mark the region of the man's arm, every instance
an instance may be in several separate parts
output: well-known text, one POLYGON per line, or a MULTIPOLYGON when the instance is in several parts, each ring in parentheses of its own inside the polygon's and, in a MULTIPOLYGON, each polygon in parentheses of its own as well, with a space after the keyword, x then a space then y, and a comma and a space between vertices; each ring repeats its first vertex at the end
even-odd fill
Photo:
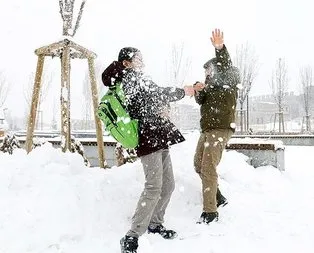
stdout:
POLYGON ((226 71, 227 70, 232 66, 232 62, 230 56, 226 47, 224 44, 224 35, 222 31, 219 30, 221 29, 215 29, 212 33, 211 41, 213 46, 215 47, 215 51, 217 63, 217 66, 218 72, 226 71))
POLYGON ((223 45, 222 49, 216 49, 215 47, 215 51, 217 62, 217 66, 218 72, 222 72, 227 70, 231 68, 232 66, 232 62, 229 54, 227 49, 225 45, 223 45))
POLYGON ((205 92, 203 89, 202 91, 196 92, 194 97, 195 97, 196 104, 197 102, 200 106, 201 105, 204 103, 205 96, 205 92))
POLYGON ((205 92, 206 92, 204 88, 205 88, 205 85, 204 84, 200 82, 196 82, 193 86, 195 91, 194 95, 196 103, 199 103, 197 104, 202 105, 204 101, 205 96, 205 92))
POLYGON ((184 86, 184 88, 170 87, 161 87, 151 81, 151 88, 158 91, 158 93, 162 99, 163 100, 165 100, 169 102, 173 102, 178 101, 185 97, 186 96, 193 96, 194 94, 195 88, 192 86, 184 86))
POLYGON ((184 89, 172 87, 168 87, 162 88, 164 87, 159 87, 160 91, 163 96, 166 96, 166 98, 169 102, 173 102, 181 100, 185 95, 185 93, 184 89))

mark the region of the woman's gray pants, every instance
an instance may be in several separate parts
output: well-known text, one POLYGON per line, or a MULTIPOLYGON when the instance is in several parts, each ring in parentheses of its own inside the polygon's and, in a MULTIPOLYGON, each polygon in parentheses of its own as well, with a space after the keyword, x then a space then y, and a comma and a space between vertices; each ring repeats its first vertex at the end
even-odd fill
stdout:
POLYGON ((164 223, 164 217, 166 209, 175 186, 172 164, 170 154, 168 149, 164 149, 145 156, 140 157, 143 166, 145 177, 145 187, 138 202, 136 210, 132 220, 132 224, 131 228, 126 235, 138 237, 145 233, 149 225, 160 224, 164 223))

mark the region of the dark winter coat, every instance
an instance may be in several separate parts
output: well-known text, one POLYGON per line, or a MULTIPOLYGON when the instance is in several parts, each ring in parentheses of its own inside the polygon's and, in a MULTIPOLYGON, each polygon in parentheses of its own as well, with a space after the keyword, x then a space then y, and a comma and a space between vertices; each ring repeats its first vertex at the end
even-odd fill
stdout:
POLYGON ((238 69, 232 65, 232 63, 226 47, 225 46, 220 50, 215 49, 216 57, 208 62, 212 63, 215 70, 212 75, 206 77, 205 84, 206 85, 204 89, 196 94, 195 99, 197 103, 201 105, 201 118, 200 123, 202 132, 206 132, 213 129, 230 129, 235 130, 235 117, 237 98, 237 86, 240 82, 240 77, 238 69))
MULTIPOLYGON (((136 148, 137 156, 142 156, 147 155, 162 149, 167 149, 171 145, 181 142, 185 140, 180 132, 164 113, 167 109, 168 111, 169 103, 183 98, 185 94, 183 89, 166 87, 160 87, 154 83, 151 79, 144 77, 143 73, 137 72, 130 69, 123 70, 122 85, 126 100, 127 109, 131 117, 138 120, 139 124, 139 144, 136 148)), ((107 77, 111 75, 105 69, 103 76, 104 85, 111 86, 115 84, 115 80, 107 77)), ((117 68, 110 67, 116 70, 117 68)), ((118 73, 116 76, 120 76, 118 73)))

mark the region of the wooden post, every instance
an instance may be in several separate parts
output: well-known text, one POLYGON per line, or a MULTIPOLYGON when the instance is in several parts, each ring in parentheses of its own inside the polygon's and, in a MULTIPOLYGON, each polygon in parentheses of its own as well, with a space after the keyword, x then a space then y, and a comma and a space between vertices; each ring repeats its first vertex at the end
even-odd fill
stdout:
POLYGON ((32 149, 33 141, 34 129, 36 120, 36 116, 39 99, 39 95, 41 86, 41 82, 43 70, 44 62, 44 55, 39 55, 38 58, 37 66, 34 85, 32 97, 32 101, 31 108, 28 120, 27 133, 26 143, 25 147, 28 154, 32 149))
POLYGON ((274 116, 274 121, 273 130, 275 133, 276 129, 276 118, 277 114, 276 112, 274 116))
POLYGON ((278 130, 280 134, 281 132, 281 115, 282 114, 278 113, 278 130))
POLYGON ((94 115, 95 119, 96 131, 98 150, 99 160, 100 167, 103 168, 107 165, 105 163, 104 146, 103 140, 102 125, 100 120, 97 116, 98 100, 98 94, 96 80, 95 73, 94 60, 92 57, 88 57, 89 74, 90 78, 92 95, 93 103, 94 115))
POLYGON ((247 100, 247 105, 246 106, 247 110, 246 119, 247 117, 246 126, 248 132, 250 128, 249 125, 250 121, 249 120, 249 93, 248 93, 246 98, 247 100))
POLYGON ((310 116, 308 113, 306 116, 306 129, 307 133, 310 133, 311 131, 311 123, 310 116))
POLYGON ((94 60, 96 54, 73 42, 67 39, 40 48, 34 51, 39 56, 35 81, 31 111, 28 123, 28 128, 26 144, 26 148, 27 152, 30 152, 33 144, 32 140, 36 119, 36 115, 37 111, 43 66, 45 56, 58 56, 61 60, 61 95, 60 99, 61 107, 61 147, 63 152, 71 151, 71 133, 70 110, 70 73, 71 67, 70 62, 70 58, 88 59, 89 73, 91 82, 91 86, 95 120, 99 159, 100 167, 106 167, 106 162, 104 152, 104 147, 102 129, 102 124, 100 120, 97 116, 98 102, 98 94, 95 73, 94 60))
POLYGON ((61 142, 62 150, 63 152, 70 151, 71 143, 71 139, 70 116, 70 49, 68 45, 66 45, 63 50, 63 52, 61 58, 61 99, 60 97, 61 103, 61 142))
POLYGON ((282 132, 285 133, 284 119, 284 115, 282 111, 281 113, 281 120, 282 128, 282 132))

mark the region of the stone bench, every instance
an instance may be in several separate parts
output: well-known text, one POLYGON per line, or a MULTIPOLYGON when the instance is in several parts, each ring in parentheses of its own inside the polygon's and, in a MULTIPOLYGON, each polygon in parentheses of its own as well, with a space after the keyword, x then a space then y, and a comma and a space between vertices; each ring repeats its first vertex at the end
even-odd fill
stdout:
POLYGON ((283 141, 275 140, 254 139, 250 138, 232 138, 228 143, 225 150, 235 150, 249 157, 249 164, 256 168, 262 166, 271 165, 277 168, 281 171, 285 171, 285 165, 284 152, 285 148, 282 142, 283 141))

